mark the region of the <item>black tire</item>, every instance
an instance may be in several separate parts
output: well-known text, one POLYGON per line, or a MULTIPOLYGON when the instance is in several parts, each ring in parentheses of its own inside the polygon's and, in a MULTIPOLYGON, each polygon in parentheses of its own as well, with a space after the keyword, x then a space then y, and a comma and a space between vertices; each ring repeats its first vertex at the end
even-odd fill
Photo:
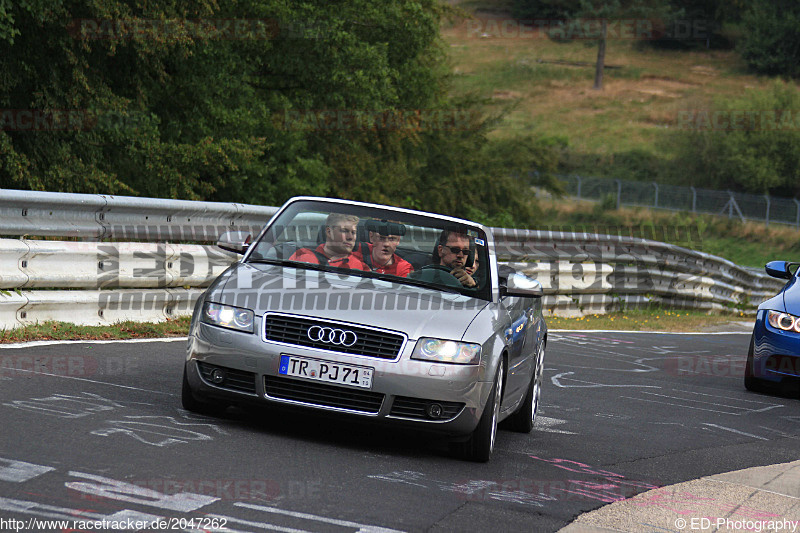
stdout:
POLYGON ((186 370, 184 366, 181 396, 182 405, 185 410, 198 414, 213 416, 221 414, 227 407, 226 405, 216 404, 212 404, 204 401, 198 400, 192 391, 188 381, 186 370))
POLYGON ((530 433, 534 426, 540 398, 544 361, 544 343, 542 343, 537 354, 534 372, 525 397, 522 403, 515 413, 510 416, 505 422, 507 428, 513 431, 524 433, 530 433))
POLYGON ((488 462, 493 451, 496 438, 499 415, 499 410, 502 396, 503 365, 501 361, 487 403, 477 426, 466 442, 458 443, 455 448, 458 455, 463 459, 475 462, 488 462))
POLYGON ((774 392, 777 388, 777 384, 766 380, 755 377, 754 366, 754 336, 751 337, 745 369, 744 384, 745 388, 749 391, 763 393, 774 392))

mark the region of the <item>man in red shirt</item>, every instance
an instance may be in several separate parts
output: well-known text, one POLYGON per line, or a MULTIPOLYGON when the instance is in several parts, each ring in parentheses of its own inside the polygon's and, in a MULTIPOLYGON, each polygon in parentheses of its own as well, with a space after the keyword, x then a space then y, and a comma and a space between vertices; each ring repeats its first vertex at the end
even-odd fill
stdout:
POLYGON ((335 267, 363 270, 371 270, 366 264, 352 253, 356 238, 357 225, 359 219, 355 216, 336 213, 331 213, 326 219, 325 233, 326 241, 314 250, 304 247, 293 254, 288 260, 319 264, 325 264, 335 267))
MULTIPOLYGON (((361 249, 354 252, 353 255, 361 260, 369 266, 375 272, 403 277, 405 277, 414 270, 412 264, 398 256, 395 251, 400 242, 401 236, 392 234, 384 235, 377 231, 369 231, 370 244, 366 245, 362 245, 361 249)), ((386 227, 392 227, 387 224, 386 227)))

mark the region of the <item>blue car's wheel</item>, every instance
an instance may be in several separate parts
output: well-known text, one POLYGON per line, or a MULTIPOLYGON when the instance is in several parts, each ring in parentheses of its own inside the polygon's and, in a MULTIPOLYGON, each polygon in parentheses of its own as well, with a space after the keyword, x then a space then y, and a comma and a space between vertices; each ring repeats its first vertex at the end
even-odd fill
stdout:
POLYGON ((753 392, 770 392, 775 389, 775 384, 769 381, 755 377, 754 366, 754 337, 751 337, 747 358, 745 370, 744 383, 746 389, 753 392))

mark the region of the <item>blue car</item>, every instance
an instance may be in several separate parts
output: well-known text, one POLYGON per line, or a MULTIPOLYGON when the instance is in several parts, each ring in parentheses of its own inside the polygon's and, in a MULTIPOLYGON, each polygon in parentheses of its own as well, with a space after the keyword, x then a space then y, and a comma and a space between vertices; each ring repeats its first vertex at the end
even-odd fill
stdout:
POLYGON ((766 265, 766 271, 770 276, 788 280, 785 286, 777 295, 761 304, 758 309, 757 317, 749 349, 744 378, 745 387, 749 390, 759 392, 786 391, 790 386, 796 389, 800 379, 800 285, 797 268, 800 264, 783 261, 772 261, 766 265))

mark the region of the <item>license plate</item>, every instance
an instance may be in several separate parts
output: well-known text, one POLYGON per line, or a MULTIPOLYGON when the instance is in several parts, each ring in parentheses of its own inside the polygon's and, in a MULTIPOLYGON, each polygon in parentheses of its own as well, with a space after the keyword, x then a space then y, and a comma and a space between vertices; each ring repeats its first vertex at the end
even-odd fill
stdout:
POLYGON ((309 359, 286 355, 282 355, 278 374, 307 379, 370 389, 372 384, 373 369, 368 367, 361 367, 313 359, 309 359))

